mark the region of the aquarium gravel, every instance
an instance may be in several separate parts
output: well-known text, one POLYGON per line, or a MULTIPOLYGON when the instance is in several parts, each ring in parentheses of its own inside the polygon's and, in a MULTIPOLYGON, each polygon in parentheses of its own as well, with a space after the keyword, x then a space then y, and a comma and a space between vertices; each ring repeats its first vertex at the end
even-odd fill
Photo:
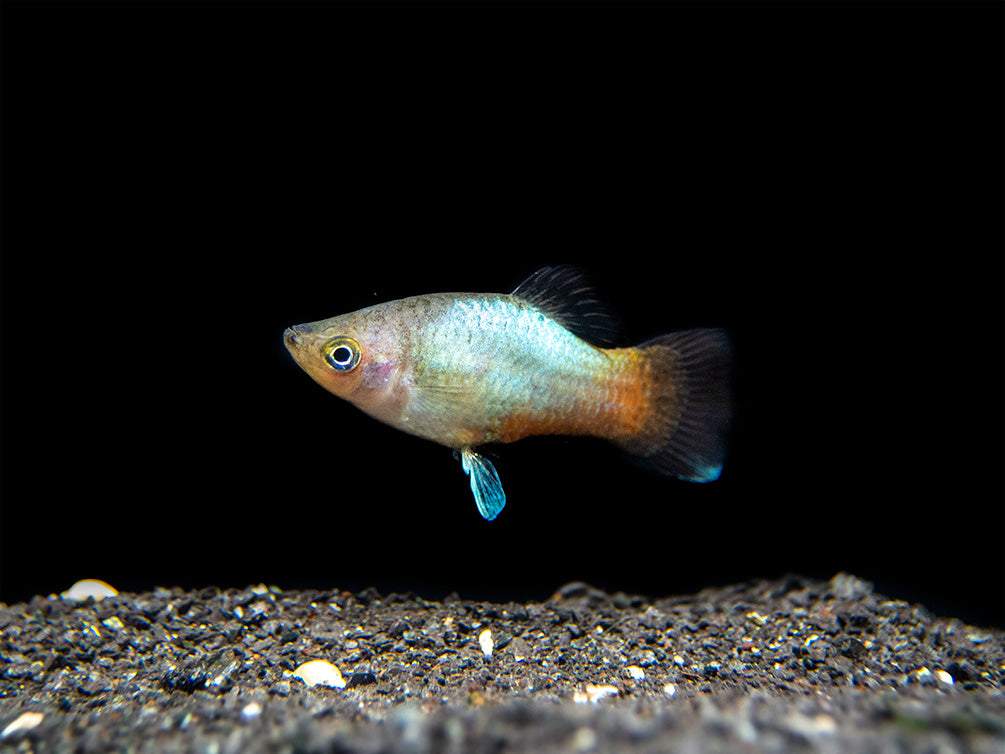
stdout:
POLYGON ((869 583, 845 573, 826 581, 790 577, 708 589, 694 595, 659 598, 603 592, 583 583, 566 584, 543 602, 470 602, 454 594, 435 602, 414 594, 332 591, 285 591, 274 586, 186 591, 177 588, 82 599, 51 595, 0 608, 0 750, 23 752, 228 752, 737 751, 885 751, 996 752, 1005 751, 1005 636, 1002 631, 935 616, 923 607, 877 594, 869 583))

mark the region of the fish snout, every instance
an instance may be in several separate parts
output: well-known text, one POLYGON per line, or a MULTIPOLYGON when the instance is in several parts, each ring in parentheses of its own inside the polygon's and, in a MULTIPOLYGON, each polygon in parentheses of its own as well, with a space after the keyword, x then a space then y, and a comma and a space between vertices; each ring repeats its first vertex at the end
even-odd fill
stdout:
POLYGON ((287 349, 292 350, 298 349, 304 341, 304 335, 306 334, 302 325, 298 325, 287 328, 284 332, 284 341, 287 349))

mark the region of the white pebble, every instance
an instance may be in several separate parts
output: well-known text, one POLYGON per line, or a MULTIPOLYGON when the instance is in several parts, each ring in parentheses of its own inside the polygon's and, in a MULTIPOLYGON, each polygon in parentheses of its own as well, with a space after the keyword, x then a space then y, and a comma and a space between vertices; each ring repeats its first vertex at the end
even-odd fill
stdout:
POLYGON ((494 646, 493 638, 490 629, 485 629, 480 633, 478 638, 479 644, 483 653, 486 658, 491 658, 494 646))
POLYGON ((954 685, 954 679, 952 675, 946 671, 942 670, 936 670, 935 675, 938 679, 938 680, 947 685, 954 685))
POLYGON ((616 696, 620 693, 617 687, 609 685, 602 685, 586 684, 584 692, 575 692, 574 697, 574 703, 592 703, 596 704, 600 699, 609 696, 616 696))
POLYGON ((0 734, 0 738, 5 738, 16 733, 30 730, 36 727, 42 722, 44 715, 38 712, 25 712, 7 726, 0 734))
POLYGON ((630 677, 637 681, 641 681, 645 678, 645 674, 644 670, 640 667, 634 665, 626 667, 626 671, 630 677))
POLYGON ((675 696, 677 690, 675 684, 671 683, 664 684, 663 690, 666 695, 670 697, 675 696))
POLYGON ((76 582, 66 591, 60 595, 65 599, 82 601, 92 596, 97 602, 109 596, 116 596, 119 592, 109 584, 103 581, 95 579, 85 579, 76 582))
POLYGON ((325 660, 312 660, 302 664, 293 671, 292 676, 301 678, 307 686, 323 685, 333 688, 344 688, 346 684, 338 668, 325 660))
POLYGON ((256 718, 262 713, 262 706, 257 702, 252 702, 243 707, 241 714, 244 719, 249 720, 256 718))

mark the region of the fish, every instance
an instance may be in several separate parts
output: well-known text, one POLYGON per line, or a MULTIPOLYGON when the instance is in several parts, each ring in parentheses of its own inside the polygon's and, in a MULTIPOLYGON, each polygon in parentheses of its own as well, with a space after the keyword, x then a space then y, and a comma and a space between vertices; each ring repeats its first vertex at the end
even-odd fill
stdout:
POLYGON ((510 443, 535 435, 593 436, 609 440, 664 474, 695 482, 709 482, 720 478, 731 416, 730 375, 732 358, 730 339, 722 328, 699 328, 673 332, 628 348, 612 346, 613 321, 577 267, 563 265, 539 269, 510 293, 434 293, 385 302, 323 320, 292 326, 283 331, 285 346, 297 364, 320 386, 391 427, 451 448, 459 455, 480 515, 488 521, 497 518, 507 500, 495 466, 479 449, 490 443, 510 443))

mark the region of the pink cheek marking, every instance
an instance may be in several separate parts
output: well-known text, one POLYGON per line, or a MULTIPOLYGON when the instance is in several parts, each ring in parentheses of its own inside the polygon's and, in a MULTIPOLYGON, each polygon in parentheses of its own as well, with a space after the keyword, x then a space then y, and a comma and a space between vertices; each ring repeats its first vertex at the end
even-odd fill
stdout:
POLYGON ((395 371, 395 363, 388 361, 380 362, 367 362, 363 368, 363 382, 366 387, 370 389, 379 389, 389 384, 395 371))

